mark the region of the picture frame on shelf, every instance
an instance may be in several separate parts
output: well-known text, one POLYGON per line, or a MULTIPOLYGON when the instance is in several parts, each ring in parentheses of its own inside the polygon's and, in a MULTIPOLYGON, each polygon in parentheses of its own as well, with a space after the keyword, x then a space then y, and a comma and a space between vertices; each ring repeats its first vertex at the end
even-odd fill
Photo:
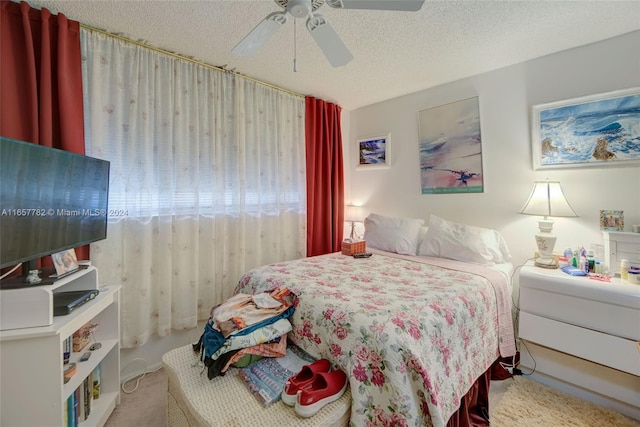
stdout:
POLYGON ((600 210, 600 229, 604 231, 624 231, 624 212, 621 210, 600 210))
POLYGON ((57 277, 60 278, 75 271, 79 269, 79 264, 77 260, 76 254, 74 249, 70 249, 52 254, 51 256, 56 272, 57 277))
POLYGON ((388 132, 387 134, 357 139, 358 161, 357 170, 382 169, 390 167, 390 135, 388 132))
POLYGON ((532 153, 534 170, 551 169, 640 165, 640 129, 634 125, 640 121, 640 87, 632 88, 532 106, 532 153))

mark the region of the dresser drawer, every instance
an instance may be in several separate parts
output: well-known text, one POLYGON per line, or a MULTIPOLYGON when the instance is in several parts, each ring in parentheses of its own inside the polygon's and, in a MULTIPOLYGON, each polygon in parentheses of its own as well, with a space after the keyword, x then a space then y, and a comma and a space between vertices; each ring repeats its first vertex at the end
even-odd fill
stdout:
POLYGON ((622 306, 595 300, 532 288, 522 288, 520 295, 520 307, 521 311, 561 322, 636 341, 640 341, 640 311, 627 306, 622 306))
POLYGON ((519 326, 519 337, 525 340, 610 367, 635 375, 640 377, 640 343, 630 339, 626 339, 535 315, 521 311, 519 326))
POLYGON ((558 270, 547 270, 527 266, 522 268, 520 275, 520 311, 553 320, 635 341, 640 341, 640 286, 630 284, 614 278, 610 283, 591 280, 585 277, 572 277, 558 270))

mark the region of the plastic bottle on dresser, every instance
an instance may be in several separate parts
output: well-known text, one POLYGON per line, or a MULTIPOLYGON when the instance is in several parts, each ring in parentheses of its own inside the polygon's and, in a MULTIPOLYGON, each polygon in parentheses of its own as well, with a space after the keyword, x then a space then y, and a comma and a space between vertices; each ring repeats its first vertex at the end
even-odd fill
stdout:
POLYGON ((564 256, 567 260, 568 264, 571 265, 573 264, 573 250, 570 248, 568 248, 564 250, 564 256))
POLYGON ((628 276, 627 281, 632 284, 636 285, 640 284, 640 268, 636 267, 631 267, 628 272, 628 276))
POLYGON ((630 267, 630 263, 628 259, 623 259, 622 261, 621 259, 620 270, 620 276, 622 280, 628 280, 628 271, 630 267))
POLYGON ((589 250, 587 253, 587 257, 586 257, 588 265, 586 266, 589 268, 586 268, 587 272, 595 273, 595 255, 593 250, 589 250))

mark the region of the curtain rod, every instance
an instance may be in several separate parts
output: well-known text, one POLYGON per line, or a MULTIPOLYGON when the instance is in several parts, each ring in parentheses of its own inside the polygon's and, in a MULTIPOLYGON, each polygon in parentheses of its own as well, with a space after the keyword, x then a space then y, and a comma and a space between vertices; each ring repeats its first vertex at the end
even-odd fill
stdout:
POLYGON ((231 73, 235 75, 248 80, 267 87, 288 93, 295 96, 305 98, 306 96, 291 90, 287 89, 268 83, 259 80, 245 75, 235 71, 228 70, 222 67, 213 65, 182 55, 149 45, 142 42, 135 41, 125 37, 104 30, 80 23, 80 26, 85 29, 118 39, 119 40, 152 50, 172 57, 178 59, 183 60, 215 70, 231 73))

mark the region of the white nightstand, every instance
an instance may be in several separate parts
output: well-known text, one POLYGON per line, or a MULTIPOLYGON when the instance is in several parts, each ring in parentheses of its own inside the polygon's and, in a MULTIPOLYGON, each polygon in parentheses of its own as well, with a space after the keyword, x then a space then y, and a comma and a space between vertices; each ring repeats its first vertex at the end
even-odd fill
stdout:
POLYGON ((519 278, 520 296, 519 336, 526 346, 521 346, 521 367, 526 374, 535 368, 533 379, 594 402, 640 420, 640 286, 630 284, 615 277, 609 284, 584 277, 572 277, 557 269, 544 269, 528 265, 521 269, 519 278))

